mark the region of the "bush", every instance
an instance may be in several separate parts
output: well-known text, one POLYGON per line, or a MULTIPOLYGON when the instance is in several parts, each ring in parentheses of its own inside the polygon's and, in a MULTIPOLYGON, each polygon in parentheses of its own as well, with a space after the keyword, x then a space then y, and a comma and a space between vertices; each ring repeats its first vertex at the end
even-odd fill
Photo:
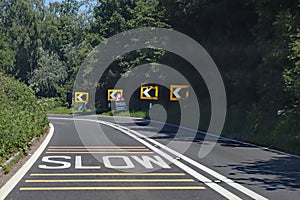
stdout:
POLYGON ((0 73, 0 142, 0 165, 17 152, 24 151, 25 148, 30 140, 31 140, 35 137, 39 137, 45 132, 48 127, 48 120, 44 108, 38 103, 36 98, 31 90, 24 84, 12 78, 0 73))
POLYGON ((64 106, 62 100, 60 98, 56 97, 57 98, 44 98, 38 99, 38 104, 40 104, 46 111, 56 109, 54 108, 58 108, 64 106))

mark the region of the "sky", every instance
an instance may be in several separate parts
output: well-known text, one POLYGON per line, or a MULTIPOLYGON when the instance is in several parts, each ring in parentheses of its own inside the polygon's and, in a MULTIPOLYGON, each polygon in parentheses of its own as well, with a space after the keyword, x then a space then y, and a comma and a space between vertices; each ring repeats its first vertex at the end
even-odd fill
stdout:
POLYGON ((49 3, 58 2, 62 2, 62 0, 45 0, 46 5, 49 5, 49 3))
MULTIPOLYGON (((64 0, 45 0, 45 4, 48 5, 50 4, 48 3, 58 2, 60 3, 64 0)), ((91 5, 96 5, 97 3, 96 2, 98 1, 94 0, 90 0, 89 3, 91 5)), ((84 6, 79 9, 82 10, 83 10, 87 7, 85 6, 84 6)), ((76 0, 79 2, 84 1, 82 0, 76 0)))

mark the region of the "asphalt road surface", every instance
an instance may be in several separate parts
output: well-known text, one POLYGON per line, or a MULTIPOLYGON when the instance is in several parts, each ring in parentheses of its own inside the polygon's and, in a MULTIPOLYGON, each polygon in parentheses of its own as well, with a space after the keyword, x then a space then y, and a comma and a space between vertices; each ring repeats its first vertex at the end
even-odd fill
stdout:
POLYGON ((193 200, 198 199, 272 199, 277 200, 300 199, 300 159, 294 156, 224 139, 208 138, 210 140, 203 141, 204 135, 198 132, 195 139, 191 130, 182 128, 180 136, 176 136, 179 127, 164 125, 154 122, 150 123, 144 120, 119 117, 116 121, 111 117, 78 117, 74 120, 72 116, 50 115, 51 122, 54 126, 54 135, 41 155, 6 197, 6 199, 20 199, 24 200, 43 199, 61 199, 65 200, 84 199, 101 199, 124 200, 143 199, 147 200, 158 199, 168 200, 185 199, 193 200), (213 150, 205 158, 199 158, 199 151, 201 146, 214 141, 218 141, 213 150))

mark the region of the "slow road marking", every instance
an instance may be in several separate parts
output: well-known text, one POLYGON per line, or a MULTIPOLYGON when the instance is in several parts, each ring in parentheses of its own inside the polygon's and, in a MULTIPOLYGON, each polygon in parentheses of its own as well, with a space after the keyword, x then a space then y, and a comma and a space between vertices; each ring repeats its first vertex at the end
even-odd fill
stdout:
POLYGON ((175 165, 183 170, 215 191, 227 199, 236 200, 240 200, 242 199, 235 194, 209 179, 190 167, 174 158, 179 157, 186 162, 205 172, 227 184, 233 188, 245 194, 254 199, 261 200, 266 200, 268 199, 243 186, 226 177, 199 163, 185 156, 154 140, 143 135, 138 132, 119 125, 104 121, 98 120, 89 119, 69 118, 65 118, 53 117, 50 119, 57 119, 75 121, 82 121, 99 123, 105 125, 109 126, 129 136, 147 147, 162 157, 175 165), (164 151, 160 150, 159 148, 163 149, 164 151))
POLYGON ((47 151, 46 154, 153 154, 153 152, 138 152, 124 151, 118 152, 114 151, 104 152, 106 151, 98 152, 91 151, 86 152, 82 151, 83 152, 71 152, 73 151, 65 152, 60 152, 52 151, 54 152, 47 151))

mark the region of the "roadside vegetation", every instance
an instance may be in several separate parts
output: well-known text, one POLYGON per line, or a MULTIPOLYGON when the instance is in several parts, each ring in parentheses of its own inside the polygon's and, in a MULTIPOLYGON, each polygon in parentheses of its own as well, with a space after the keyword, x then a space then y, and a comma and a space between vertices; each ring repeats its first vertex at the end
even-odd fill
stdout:
POLYGON ((102 114, 102 115, 109 116, 124 116, 128 117, 126 116, 131 117, 142 118, 144 119, 148 117, 148 113, 145 111, 140 111, 124 112, 118 112, 112 111, 108 111, 103 113, 102 114))
MULTIPOLYGON (((66 109, 66 94, 71 91, 78 70, 85 57, 90 53, 92 49, 108 38, 123 31, 139 27, 160 27, 171 28, 192 37, 206 49, 218 66, 225 84, 228 101, 228 112, 223 135, 242 140, 293 153, 300 154, 300 38, 300 26, 299 1, 295 0, 219 0, 213 1, 199 0, 72 0, 52 1, 48 4, 40 0, 21 1, 17 0, 1 0, 0 5, 0 70, 18 79, 32 89, 38 98, 45 98, 41 101, 47 102, 49 97, 59 99, 59 103, 45 109, 50 113, 69 113, 70 109, 66 109)), ((98 90, 95 100, 101 107, 99 113, 113 114, 107 108, 106 92, 108 88, 113 88, 117 80, 126 74, 127 70, 141 64, 154 62, 166 64, 176 69, 186 75, 202 102, 209 102, 209 97, 206 86, 198 79, 193 79, 193 73, 187 63, 172 55, 167 52, 145 49, 124 55, 111 64, 104 77, 99 81, 98 90)), ((140 101, 134 101, 129 107, 138 116, 144 117, 148 105, 140 101)), ((199 106, 206 111, 201 117, 205 121, 200 123, 200 129, 205 131, 210 118, 210 112, 205 110, 211 106, 207 103, 199 106)), ((172 103, 167 100, 156 101, 169 108, 172 103)), ((171 121, 177 122, 176 115, 171 111, 171 121)))
POLYGON ((4 163, 18 152, 20 153, 18 157, 25 154, 27 149, 30 145, 30 141, 34 138, 38 138, 44 134, 47 130, 48 126, 48 120, 44 109, 42 105, 38 103, 37 99, 34 94, 25 84, 18 81, 13 78, 6 75, 0 73, 0 120, 0 166, 2 166, 5 172, 9 169, 4 163))
POLYGON ((38 99, 38 103, 42 105, 45 110, 47 114, 72 114, 73 112, 72 108, 67 108, 67 106, 61 98, 55 97, 57 98, 42 98, 38 99))

